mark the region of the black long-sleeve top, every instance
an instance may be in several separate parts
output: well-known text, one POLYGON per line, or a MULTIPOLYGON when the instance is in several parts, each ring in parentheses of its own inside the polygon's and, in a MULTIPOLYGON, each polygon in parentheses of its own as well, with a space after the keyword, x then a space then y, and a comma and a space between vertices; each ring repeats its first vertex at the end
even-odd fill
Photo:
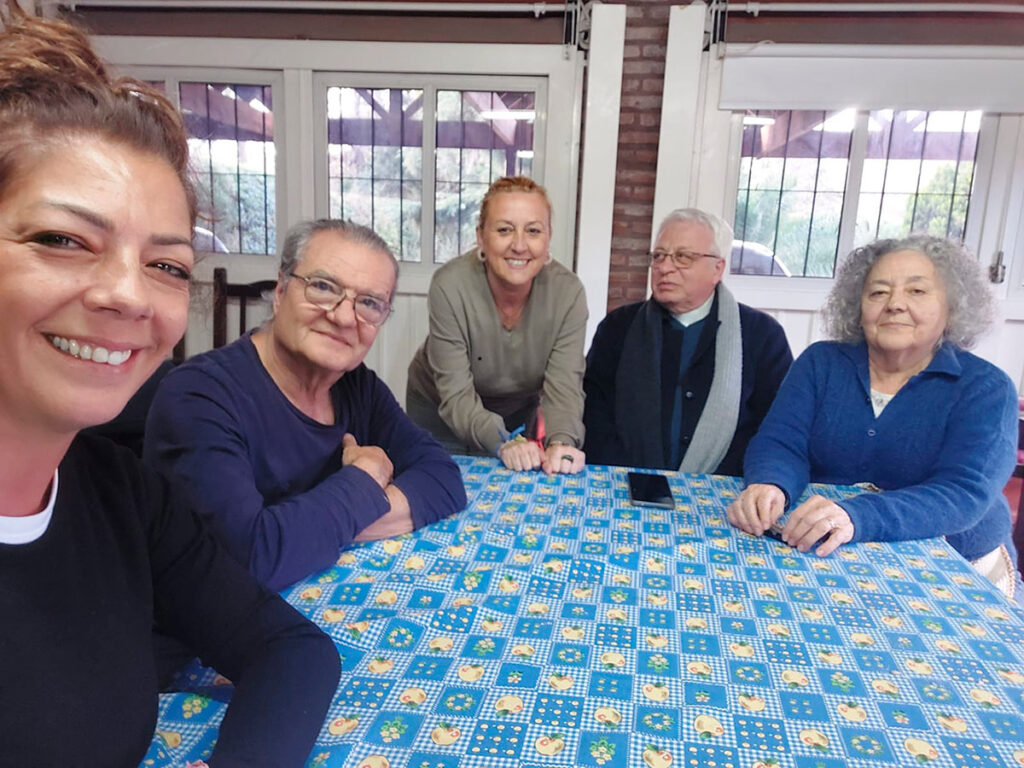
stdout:
POLYGON ((339 678, 339 658, 331 640, 280 598, 259 585, 213 538, 194 513, 176 501, 156 474, 145 470, 131 453, 100 437, 78 436, 59 467, 57 496, 49 526, 40 538, 23 545, 0 544, 0 763, 7 765, 81 765, 135 768, 150 745, 157 714, 157 683, 152 643, 153 623, 197 650, 203 660, 234 681, 236 688, 209 765, 216 768, 302 765, 315 739, 339 678))

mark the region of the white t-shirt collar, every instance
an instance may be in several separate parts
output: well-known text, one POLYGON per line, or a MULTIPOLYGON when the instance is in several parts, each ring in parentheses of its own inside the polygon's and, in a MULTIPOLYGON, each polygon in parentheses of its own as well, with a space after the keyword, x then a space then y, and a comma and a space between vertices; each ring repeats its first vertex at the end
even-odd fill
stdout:
POLYGON ((45 533, 51 520, 58 489, 58 471, 55 470, 48 501, 46 507, 39 512, 32 515, 13 517, 0 515, 0 543, 17 545, 29 543, 38 539, 45 533))

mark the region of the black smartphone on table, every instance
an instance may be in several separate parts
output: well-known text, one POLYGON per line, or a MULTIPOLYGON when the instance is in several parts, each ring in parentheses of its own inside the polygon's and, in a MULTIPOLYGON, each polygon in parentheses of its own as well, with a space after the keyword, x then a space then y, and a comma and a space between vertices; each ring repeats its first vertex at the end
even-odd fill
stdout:
POLYGON ((634 472, 628 472, 629 496, 631 504, 653 506, 674 509, 675 504, 667 478, 663 475, 634 472))

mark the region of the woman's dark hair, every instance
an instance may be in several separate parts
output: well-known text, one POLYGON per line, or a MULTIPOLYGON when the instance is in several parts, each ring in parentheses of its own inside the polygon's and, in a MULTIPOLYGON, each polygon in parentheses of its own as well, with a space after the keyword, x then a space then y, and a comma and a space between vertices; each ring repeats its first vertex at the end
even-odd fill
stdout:
POLYGON ((189 156, 186 131, 180 113, 162 93, 146 83, 129 78, 111 76, 92 48, 86 33, 66 22, 28 16, 13 3, 5 18, 0 17, 0 197, 19 169, 39 155, 68 140, 84 136, 98 137, 164 159, 175 171, 185 191, 192 223, 196 219, 196 194, 188 172, 189 156))

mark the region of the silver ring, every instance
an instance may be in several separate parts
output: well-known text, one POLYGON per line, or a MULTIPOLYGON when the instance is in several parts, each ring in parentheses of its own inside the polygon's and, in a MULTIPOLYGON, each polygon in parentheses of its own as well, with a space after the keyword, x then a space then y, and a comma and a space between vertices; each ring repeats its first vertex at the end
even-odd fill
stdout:
POLYGON ((827 521, 828 527, 830 531, 834 530, 839 527, 839 525, 834 518, 828 518, 827 521))

